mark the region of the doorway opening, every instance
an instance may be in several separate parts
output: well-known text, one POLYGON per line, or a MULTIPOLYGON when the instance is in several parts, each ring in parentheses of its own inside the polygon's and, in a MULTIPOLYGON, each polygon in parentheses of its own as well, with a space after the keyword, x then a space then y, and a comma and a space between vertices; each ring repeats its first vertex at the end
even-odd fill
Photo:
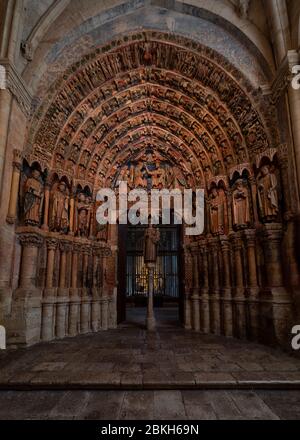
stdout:
MULTIPOLYGON (((145 231, 147 226, 141 225, 133 226, 119 225, 119 272, 118 295, 118 321, 143 327, 145 325, 148 293, 148 270, 144 263, 144 241, 145 231)), ((182 282, 183 278, 183 267, 181 255, 181 227, 177 225, 156 225, 160 232, 160 239, 158 245, 158 253, 154 273, 154 308, 157 326, 179 326, 183 318, 182 282)))

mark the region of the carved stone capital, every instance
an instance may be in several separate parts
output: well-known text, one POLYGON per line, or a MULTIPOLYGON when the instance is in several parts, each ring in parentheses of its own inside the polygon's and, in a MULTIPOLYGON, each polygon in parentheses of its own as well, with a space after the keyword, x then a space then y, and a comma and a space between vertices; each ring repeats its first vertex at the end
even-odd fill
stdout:
POLYGON ((244 230, 243 233, 244 239, 245 237, 245 242, 247 247, 255 247, 256 243, 256 230, 244 230))
POLYGON ((73 247, 73 243, 69 241, 65 240, 63 240, 59 242, 59 246, 61 251, 64 252, 68 252, 72 251, 73 247))
POLYGON ((230 250, 230 242, 228 238, 224 236, 221 236, 220 239, 222 253, 228 253, 230 250))
POLYGON ((234 251, 238 251, 242 249, 243 243, 242 238, 240 233, 233 233, 230 238, 232 245, 234 251))
POLYGON ((112 251, 111 249, 106 247, 102 247, 99 251, 99 256, 103 258, 111 257, 112 255, 112 251))
POLYGON ((37 248, 41 247, 43 243, 43 239, 40 235, 33 233, 20 233, 18 236, 18 238, 23 248, 24 247, 37 247, 37 248))
POLYGON ((58 243, 56 239, 52 238, 49 238, 47 239, 46 240, 47 249, 49 250, 56 250, 58 246, 58 243))
POLYGON ((275 243, 279 243, 282 239, 283 233, 282 229, 282 225, 277 223, 271 223, 269 224, 265 224, 261 229, 260 233, 263 241, 267 244, 275 243))

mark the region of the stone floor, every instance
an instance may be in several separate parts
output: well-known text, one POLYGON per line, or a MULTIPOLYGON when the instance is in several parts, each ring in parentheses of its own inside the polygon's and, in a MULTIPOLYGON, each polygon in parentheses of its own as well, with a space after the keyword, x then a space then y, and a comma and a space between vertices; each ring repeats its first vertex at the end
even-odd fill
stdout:
POLYGON ((216 420, 252 420, 256 419, 269 420, 287 419, 300 420, 300 391, 216 391, 180 390, 166 391, 49 391, 4 391, 0 392, 0 420, 48 419, 53 420, 59 419, 118 420, 216 420))
MULTIPOLYGON (((104 389, 150 390, 169 389, 253 389, 300 389, 300 359, 289 356, 279 350, 248 342, 211 335, 201 335, 191 331, 187 331, 177 326, 175 312, 171 310, 157 311, 158 321, 157 332, 147 333, 143 325, 145 310, 133 310, 128 315, 128 322, 122 325, 118 329, 40 344, 26 349, 0 351, 0 390, 41 389, 87 389, 91 390, 104 389)), ((120 393, 124 396, 129 399, 130 395, 120 393)))

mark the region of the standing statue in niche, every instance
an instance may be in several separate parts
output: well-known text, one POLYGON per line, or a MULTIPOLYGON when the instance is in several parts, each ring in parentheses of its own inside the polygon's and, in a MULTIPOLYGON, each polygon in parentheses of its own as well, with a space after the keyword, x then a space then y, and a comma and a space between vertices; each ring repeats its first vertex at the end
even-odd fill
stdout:
POLYGON ((44 195, 43 190, 43 186, 41 182, 41 175, 39 170, 33 170, 30 176, 25 183, 24 188, 24 194, 25 192, 24 201, 24 220, 26 225, 39 226, 41 220, 43 200, 44 195))
POLYGON ((226 228, 227 208, 225 192, 222 188, 218 189, 216 187, 212 187, 209 204, 210 219, 211 233, 215 235, 222 235, 226 232, 226 228))
POLYGON ((53 191, 52 196, 50 214, 50 230, 66 234, 68 230, 69 224, 69 198, 66 185, 64 182, 59 182, 57 189, 53 191))
POLYGON ((249 192, 246 184, 242 179, 238 179, 235 184, 235 188, 232 194, 233 212, 233 225, 236 229, 240 229, 245 228, 249 225, 250 221, 250 215, 249 192))
POLYGON ((157 256, 157 251, 158 243, 160 238, 160 234, 158 229, 154 228, 152 224, 149 224, 148 228, 146 229, 144 243, 144 260, 145 264, 154 263, 156 262, 157 256))
POLYGON ((260 214, 262 219, 266 221, 271 221, 275 219, 278 214, 279 210, 278 196, 277 189, 277 179, 274 173, 270 171, 270 167, 266 165, 262 166, 262 167, 258 176, 257 186, 258 188, 258 202, 260 214))
POLYGON ((91 207, 89 203, 88 204, 88 199, 83 192, 78 195, 78 199, 76 204, 75 217, 75 235, 83 237, 87 237, 89 233, 90 216, 91 212, 91 207))

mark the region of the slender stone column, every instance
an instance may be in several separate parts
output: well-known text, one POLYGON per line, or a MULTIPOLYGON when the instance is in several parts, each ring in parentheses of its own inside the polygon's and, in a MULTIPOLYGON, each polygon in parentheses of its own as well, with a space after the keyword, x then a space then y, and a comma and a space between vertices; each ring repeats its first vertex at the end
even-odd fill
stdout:
POLYGON ((192 327, 191 322, 192 321, 191 316, 191 307, 190 292, 191 276, 190 271, 188 268, 192 267, 192 261, 190 249, 187 247, 185 250, 185 259, 186 275, 185 273, 186 282, 184 292, 184 328, 189 331, 192 327))
POLYGON ((66 266, 67 248, 64 242, 60 242, 60 252, 61 250, 60 258, 60 262, 59 281, 59 287, 60 289, 64 289, 66 284, 66 266))
POLYGON ((154 281, 154 272, 155 264, 149 263, 147 263, 148 273, 148 293, 147 314, 147 330, 150 331, 154 331, 156 326, 156 324, 153 306, 154 281))
POLYGON ((90 317, 90 304, 91 300, 88 295, 87 285, 88 277, 88 266, 90 251, 90 246, 84 246, 83 249, 83 284, 81 302, 80 325, 81 333, 86 333, 89 331, 90 317))
MULTIPOLYGON (((6 150, 8 131, 10 114, 11 114, 12 95, 8 89, 0 89, 0 184, 2 187, 3 173, 5 162, 6 150)), ((10 216, 12 217, 8 216, 8 222, 14 221, 14 215, 10 216)))
POLYGON ((41 246, 43 242, 42 237, 35 233, 23 233, 18 236, 22 246, 22 253, 20 273, 20 288, 28 290, 35 289, 36 287, 38 250, 41 246))
POLYGON ((6 219, 8 223, 12 224, 15 222, 16 218, 17 203, 19 190, 19 186, 21 167, 21 163, 22 159, 21 156, 21 152, 18 150, 14 150, 13 155, 14 155, 13 160, 13 170, 11 184, 10 197, 7 217, 6 219))
POLYGON ((259 334, 259 300, 258 295, 259 291, 257 277, 256 248, 256 230, 245 230, 244 235, 247 252, 248 282, 247 292, 248 308, 249 324, 248 326, 251 339, 256 340, 259 334))
POLYGON ((46 239, 47 249, 47 262, 46 283, 46 287, 44 291, 44 295, 42 309, 42 341, 49 341, 53 339, 54 317, 54 305, 55 297, 54 299, 55 290, 53 287, 53 280, 55 257, 55 253, 57 246, 57 241, 54 239, 46 239))
POLYGON ((242 257, 242 242, 240 234, 236 232, 233 236, 234 264, 235 264, 235 278, 234 301, 234 328, 236 332, 238 337, 242 338, 246 337, 246 310, 244 290, 243 262, 242 257))
POLYGON ((68 289, 66 285, 66 270, 67 252, 69 252, 71 247, 71 243, 67 241, 60 241, 60 247, 61 251, 60 264, 59 285, 57 302, 56 313, 56 335, 58 338, 62 338, 66 336, 67 330, 66 322, 67 316, 67 304, 69 300, 69 294, 68 289))
POLYGON ((211 329, 213 333, 219 335, 220 333, 220 327, 221 323, 220 318, 221 318, 220 311, 220 290, 219 269, 218 246, 218 238, 214 238, 209 240, 209 244, 211 257, 211 276, 212 286, 210 300, 211 310, 211 317, 210 315, 211 320, 210 325, 211 323, 211 329))
POLYGON ((47 181, 45 185, 44 200, 44 215, 42 228, 43 230, 48 231, 49 229, 49 209, 50 191, 50 182, 47 181))
MULTIPOLYGON (((283 277, 281 255, 282 226, 281 224, 265 224, 262 231, 262 234, 264 251, 266 267, 266 271, 268 287, 275 288, 279 288, 283 286, 283 277)), ((278 290, 278 292, 282 293, 282 290, 278 290)), ((274 288, 272 292, 275 292, 274 288)))
POLYGON ((265 290, 266 299, 272 304, 272 316, 269 315, 269 309, 268 312, 268 316, 265 316, 268 320, 273 319, 273 325, 277 342, 286 347, 289 342, 289 338, 292 313, 292 303, 290 295, 284 286, 282 266, 281 253, 282 231, 282 224, 271 223, 264 225, 262 233, 267 279, 268 286, 265 290))
POLYGON ((99 330, 100 324, 100 293, 98 276, 99 268, 99 249, 96 247, 94 247, 93 252, 93 283, 92 296, 93 294, 91 313, 91 323, 92 331, 96 332, 99 330))
POLYGON ((70 336, 74 336, 78 334, 79 328, 79 309, 80 301, 77 276, 78 272, 78 254, 81 250, 81 246, 75 243, 73 246, 72 258, 71 279, 70 299, 69 314, 69 320, 68 333, 70 336))
POLYGON ((47 252, 47 262, 46 283, 46 288, 48 289, 52 289, 53 287, 53 278, 54 268, 55 252, 57 248, 57 241, 54 239, 47 239, 46 241, 48 254, 47 252))
POLYGON ((210 331, 210 318, 209 301, 209 297, 208 293, 209 289, 209 281, 207 253, 206 241, 201 248, 201 259, 203 275, 203 283, 201 287, 201 316, 200 320, 201 324, 201 330, 204 334, 208 334, 210 331))
POLYGON ((225 335, 231 337, 233 334, 232 308, 231 287, 230 264, 230 246, 229 241, 227 237, 223 236, 221 239, 222 261, 223 265, 223 277, 222 296, 223 314, 222 312, 223 320, 223 331, 225 335))
POLYGON ((192 321, 193 329, 196 331, 200 331, 200 317, 199 296, 199 275, 198 254, 198 249, 193 249, 192 253, 193 273, 193 293, 191 297, 192 311, 193 317, 192 321))
POLYGON ((12 302, 11 319, 11 325, 10 330, 12 334, 11 339, 15 344, 26 345, 30 345, 37 343, 41 340, 42 299, 42 288, 37 286, 37 273, 39 249, 43 243, 43 238, 37 233, 24 230, 30 228, 24 228, 23 232, 19 231, 18 236, 22 249, 19 282, 19 287, 15 292, 15 296, 16 300, 12 302))

